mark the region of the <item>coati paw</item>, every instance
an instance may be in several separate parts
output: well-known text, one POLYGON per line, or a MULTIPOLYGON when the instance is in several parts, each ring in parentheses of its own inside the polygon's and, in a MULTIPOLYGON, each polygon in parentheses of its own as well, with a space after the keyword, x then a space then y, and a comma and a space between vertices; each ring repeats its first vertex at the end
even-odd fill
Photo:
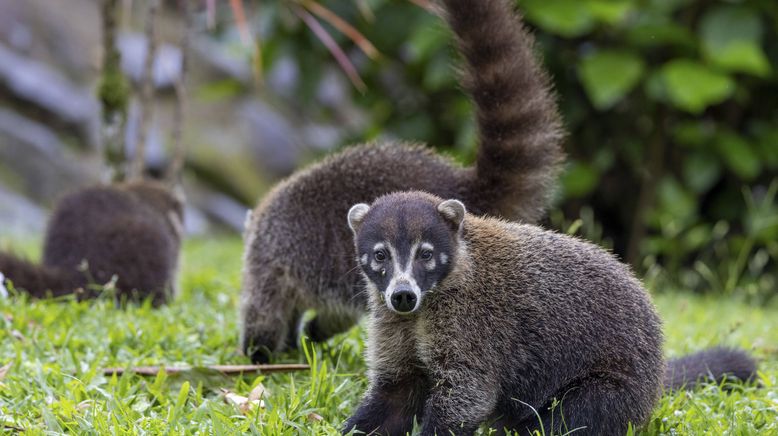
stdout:
POLYGON ((267 347, 263 346, 257 347, 248 347, 244 350, 244 354, 249 357, 253 364, 265 364, 269 363, 271 359, 273 354, 267 347))

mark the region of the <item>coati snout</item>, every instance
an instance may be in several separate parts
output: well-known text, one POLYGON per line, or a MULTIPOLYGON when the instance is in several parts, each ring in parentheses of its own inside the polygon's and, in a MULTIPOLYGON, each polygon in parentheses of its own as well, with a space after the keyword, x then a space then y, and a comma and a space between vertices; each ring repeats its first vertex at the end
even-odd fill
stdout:
POLYGON ((404 195, 400 194, 377 202, 372 207, 363 203, 353 206, 348 212, 348 223, 354 234, 359 263, 367 278, 368 291, 378 293, 389 309, 400 314, 408 314, 418 311, 422 306, 424 296, 449 275, 451 263, 455 260, 459 237, 465 213, 465 206, 460 201, 453 199, 440 202, 436 205, 426 201, 408 202, 404 195), (408 215, 414 218, 407 220, 408 215))

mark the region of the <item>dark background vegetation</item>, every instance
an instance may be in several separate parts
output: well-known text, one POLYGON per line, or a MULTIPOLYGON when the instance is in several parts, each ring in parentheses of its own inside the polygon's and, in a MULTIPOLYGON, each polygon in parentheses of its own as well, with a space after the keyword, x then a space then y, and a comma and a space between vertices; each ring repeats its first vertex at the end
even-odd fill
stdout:
MULTIPOLYGON (((778 4, 773 0, 716 1, 698 0, 518 0, 538 40, 538 50, 553 78, 569 134, 566 148, 569 158, 561 189, 546 225, 604 243, 635 267, 655 287, 738 294, 760 302, 775 296, 778 284, 778 4)), ((330 0, 318 3, 356 28, 381 53, 372 59, 318 14, 311 12, 355 67, 365 86, 351 84, 320 36, 301 19, 300 11, 314 11, 306 0, 243 0, 245 21, 236 26, 235 2, 222 0, 212 10, 195 1, 197 38, 191 70, 189 125, 185 136, 191 147, 186 169, 188 184, 208 186, 207 193, 192 196, 208 218, 223 218, 230 224, 237 219, 225 211, 253 205, 275 180, 339 147, 358 142, 389 138, 428 143, 466 164, 473 160, 477 138, 471 103, 458 87, 454 67, 458 61, 448 29, 430 12, 426 1, 330 0), (234 122, 238 119, 250 138, 262 137, 249 159, 235 149, 234 122), (222 126, 220 136, 200 132, 199 127, 211 121, 222 126), (287 130, 274 117, 290 121, 287 130), (249 42, 239 35, 250 32, 249 42)), ((168 30, 180 25, 180 1, 167 1, 161 19, 168 30)), ((143 29, 143 2, 132 2, 125 28, 143 29)))

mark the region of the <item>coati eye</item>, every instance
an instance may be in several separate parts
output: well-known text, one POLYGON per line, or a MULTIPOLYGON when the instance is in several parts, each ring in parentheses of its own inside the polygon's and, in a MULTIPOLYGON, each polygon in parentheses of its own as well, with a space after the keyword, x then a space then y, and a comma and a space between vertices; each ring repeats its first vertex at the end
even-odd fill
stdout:
POLYGON ((376 261, 381 262, 385 261, 387 257, 386 252, 383 250, 378 250, 374 253, 374 257, 376 261))
POLYGON ((431 250, 426 249, 421 251, 420 250, 419 256, 421 260, 427 261, 431 260, 433 256, 433 254, 431 250))

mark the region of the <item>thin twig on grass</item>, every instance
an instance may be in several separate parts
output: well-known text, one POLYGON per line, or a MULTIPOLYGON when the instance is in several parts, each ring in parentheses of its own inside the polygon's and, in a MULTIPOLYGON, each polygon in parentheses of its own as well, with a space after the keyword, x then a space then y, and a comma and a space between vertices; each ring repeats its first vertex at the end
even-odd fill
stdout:
POLYGON ((107 376, 115 375, 121 375, 127 372, 145 376, 156 376, 162 370, 168 375, 179 374, 198 369, 202 369, 216 371, 226 375, 237 375, 245 373, 254 373, 258 372, 263 373, 288 372, 303 371, 309 370, 310 366, 306 364, 267 364, 263 365, 216 365, 203 367, 183 366, 174 367, 154 366, 146 366, 126 368, 115 367, 103 369, 103 374, 107 376))

